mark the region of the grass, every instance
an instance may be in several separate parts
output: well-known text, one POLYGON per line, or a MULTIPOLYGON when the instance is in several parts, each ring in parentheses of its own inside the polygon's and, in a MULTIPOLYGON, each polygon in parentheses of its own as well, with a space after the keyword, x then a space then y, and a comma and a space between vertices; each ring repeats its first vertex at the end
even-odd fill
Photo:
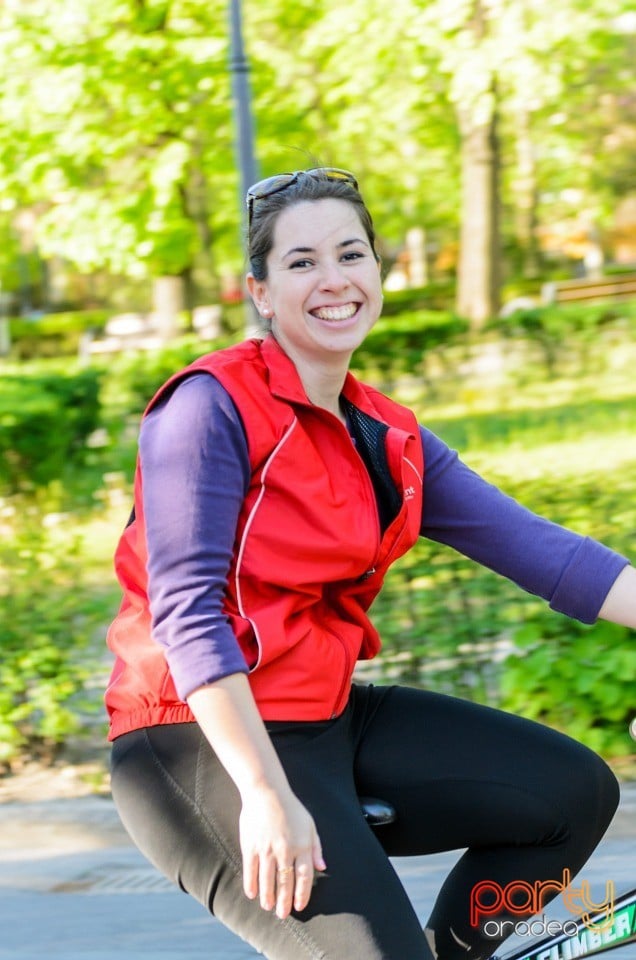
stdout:
MULTIPOLYGON (((459 452, 469 465, 489 479, 506 486, 510 481, 518 494, 523 492, 524 480, 530 489, 541 479, 579 482, 584 478, 609 487, 625 487, 626 496, 634 490, 632 478, 636 476, 636 420, 636 345, 626 342, 618 349, 599 349, 594 371, 571 372, 556 379, 546 379, 544 368, 531 359, 495 377, 478 373, 444 376, 431 392, 417 382, 401 381, 392 395, 413 407, 421 422, 459 452)), ((595 505, 591 502, 587 506, 592 513, 595 505)))

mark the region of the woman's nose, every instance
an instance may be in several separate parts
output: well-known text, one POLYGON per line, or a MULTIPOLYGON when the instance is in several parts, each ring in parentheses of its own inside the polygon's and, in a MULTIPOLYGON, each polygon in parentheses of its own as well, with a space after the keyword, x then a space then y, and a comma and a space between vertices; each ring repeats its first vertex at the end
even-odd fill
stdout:
POLYGON ((348 285, 349 281, 347 275, 340 263, 335 262, 331 262, 323 265, 321 277, 321 287, 328 289, 343 289, 348 285))

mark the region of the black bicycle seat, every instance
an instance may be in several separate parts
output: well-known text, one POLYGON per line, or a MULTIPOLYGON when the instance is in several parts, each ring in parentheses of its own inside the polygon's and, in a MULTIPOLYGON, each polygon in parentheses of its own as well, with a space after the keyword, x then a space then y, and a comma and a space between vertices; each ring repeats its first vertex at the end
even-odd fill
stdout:
POLYGON ((390 803, 381 799, 370 797, 359 797, 360 806, 365 820, 372 826, 382 826, 392 823, 396 818, 396 811, 390 803))

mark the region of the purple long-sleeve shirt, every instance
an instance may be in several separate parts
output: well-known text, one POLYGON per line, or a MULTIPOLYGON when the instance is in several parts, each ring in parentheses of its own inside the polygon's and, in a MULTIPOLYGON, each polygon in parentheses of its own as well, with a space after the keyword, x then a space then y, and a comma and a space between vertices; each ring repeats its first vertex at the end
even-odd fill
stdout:
MULTIPOLYGON (((149 590, 154 636, 164 648, 177 691, 183 699, 197 687, 248 668, 222 608, 239 513, 251 477, 247 443, 241 419, 227 391, 209 374, 197 374, 182 382, 167 400, 155 407, 142 422, 140 445, 148 552, 149 590)), ((594 622, 610 588, 628 560, 606 547, 535 515, 469 469, 449 447, 428 430, 420 426, 426 463, 422 535, 447 545, 519 584, 522 588, 549 601, 552 608, 586 623, 594 622)))

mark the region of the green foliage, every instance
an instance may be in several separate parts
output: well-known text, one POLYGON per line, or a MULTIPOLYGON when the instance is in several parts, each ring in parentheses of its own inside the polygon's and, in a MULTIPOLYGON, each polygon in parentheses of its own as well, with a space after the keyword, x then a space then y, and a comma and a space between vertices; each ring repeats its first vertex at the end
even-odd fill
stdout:
POLYGON ((633 305, 607 300, 599 302, 548 305, 516 311, 508 321, 501 320, 498 325, 505 333, 533 333, 541 331, 556 342, 566 341, 574 335, 595 334, 604 325, 626 317, 636 317, 636 312, 633 305))
POLYGON ((591 629, 562 618, 537 617, 529 622, 518 627, 512 634, 514 653, 505 661, 501 680, 502 706, 507 709, 541 721, 547 721, 606 756, 622 756, 631 752, 628 730, 633 711, 633 686, 636 673, 636 653, 629 630, 609 623, 600 623, 591 629))
POLYGON ((372 615, 383 639, 382 672, 384 676, 432 688, 450 694, 493 703, 497 701, 497 667, 494 658, 500 633, 516 614, 518 599, 508 585, 489 571, 470 563, 447 548, 422 539, 389 573, 383 591, 375 602, 372 615))
POLYGON ((225 8, 220 2, 196 3, 136 4, 123 0, 85 0, 79 13, 70 3, 42 0, 36 7, 4 8, 0 22, 0 54, 5 64, 0 114, 7 136, 0 138, 0 182, 8 193, 26 205, 44 200, 38 227, 40 249, 47 255, 61 255, 87 273, 104 265, 115 274, 146 275, 178 274, 192 266, 196 252, 207 253, 201 241, 212 220, 211 195, 195 188, 214 169, 216 193, 226 198, 234 183, 231 148, 229 86, 225 53, 225 8))
POLYGON ((382 314, 385 318, 399 314, 413 312, 420 310, 447 310, 452 308, 455 292, 455 280, 438 280, 420 288, 410 288, 385 292, 382 314))
POLYGON ((57 542, 53 533, 42 526, 42 515, 22 503, 24 512, 13 525, 14 536, 10 542, 3 538, 0 547, 0 734, 0 765, 7 765, 18 755, 51 759, 60 745, 81 729, 80 709, 86 711, 87 705, 80 693, 94 670, 93 658, 89 653, 90 636, 104 615, 97 593, 88 593, 82 588, 79 540, 57 542))
POLYGON ((367 378, 376 379, 379 375, 385 383, 404 373, 425 376, 427 359, 432 351, 467 332, 468 326, 467 322, 450 311, 434 310, 420 310, 412 313, 405 313, 380 319, 362 344, 356 351, 353 362, 356 369, 363 369, 367 378))
POLYGON ((12 353, 21 360, 51 356, 77 355, 83 335, 103 330, 112 312, 104 310, 84 310, 45 315, 36 319, 11 318, 10 323, 10 330, 12 353))
POLYGON ((36 373, 30 376, 4 376, 0 382, 0 493, 9 493, 44 485, 54 479, 62 477, 67 469, 81 465, 85 455, 87 437, 98 427, 100 406, 99 397, 99 375, 97 371, 86 369, 74 374, 36 373))
MULTIPOLYGON (((625 756, 633 750, 627 731, 633 709, 633 686, 636 662, 632 631, 601 621, 591 628, 549 610, 544 604, 487 570, 440 545, 423 540, 390 571, 385 588, 373 607, 373 616, 385 643, 381 663, 384 676, 427 686, 452 694, 487 702, 555 726, 609 757, 625 756)), ((632 461, 598 478, 582 475, 564 481, 543 475, 535 479, 501 477, 500 486, 536 512, 599 540, 631 557, 636 529, 636 485, 632 461)), ((491 416, 491 436, 499 436, 497 413, 491 416)), ((516 438, 525 437, 522 425, 517 425, 516 438)), ((605 422, 609 424, 613 416, 606 413, 605 422)))
POLYGON ((511 316, 494 320, 489 324, 489 328, 499 330, 506 337, 524 335, 537 342, 541 347, 547 371, 552 376, 556 373, 559 359, 576 347, 580 359, 585 362, 602 329, 609 325, 623 322, 634 326, 636 319, 636 301, 626 302, 605 300, 596 302, 552 304, 517 310, 511 316))
MULTIPOLYGON (((466 218, 459 187, 466 129, 458 113, 477 125, 498 110, 504 179, 498 200, 508 250, 523 212, 540 227, 576 220, 581 212, 604 232, 612 228, 617 201, 631 190, 634 114, 629 90, 633 53, 629 31, 620 29, 620 14, 630 12, 629 0, 563 0, 556 12, 547 0, 483 3, 476 18, 469 3, 366 0, 303 2, 244 3, 245 35, 251 70, 258 161, 263 175, 320 162, 353 167, 375 217, 381 247, 396 255, 410 226, 426 226, 431 251, 452 248, 458 224, 466 218)), ((227 270, 240 269, 238 183, 228 62, 227 5, 219 0, 137 3, 127 0, 40 0, 32 4, 8 3, 0 8, 0 57, 4 66, 0 97, 0 267, 3 290, 25 288, 25 251, 34 245, 48 257, 61 257, 87 272, 103 266, 118 276, 203 275, 209 287, 227 270), (16 227, 22 213, 33 215, 36 229, 16 227)), ((476 256, 473 273, 483 270, 483 257, 476 256)))
POLYGON ((21 255, 18 239, 12 225, 10 215, 4 211, 0 211, 0 276, 2 280, 2 292, 18 290, 21 282, 20 271, 21 263, 20 259, 21 255))
POLYGON ((227 335, 205 345, 197 336, 184 336, 160 350, 132 354, 121 354, 108 361, 108 382, 105 388, 112 397, 113 404, 121 411, 136 415, 142 412, 158 388, 174 374, 192 362, 208 350, 216 350, 228 345, 237 339, 235 335, 227 335))

